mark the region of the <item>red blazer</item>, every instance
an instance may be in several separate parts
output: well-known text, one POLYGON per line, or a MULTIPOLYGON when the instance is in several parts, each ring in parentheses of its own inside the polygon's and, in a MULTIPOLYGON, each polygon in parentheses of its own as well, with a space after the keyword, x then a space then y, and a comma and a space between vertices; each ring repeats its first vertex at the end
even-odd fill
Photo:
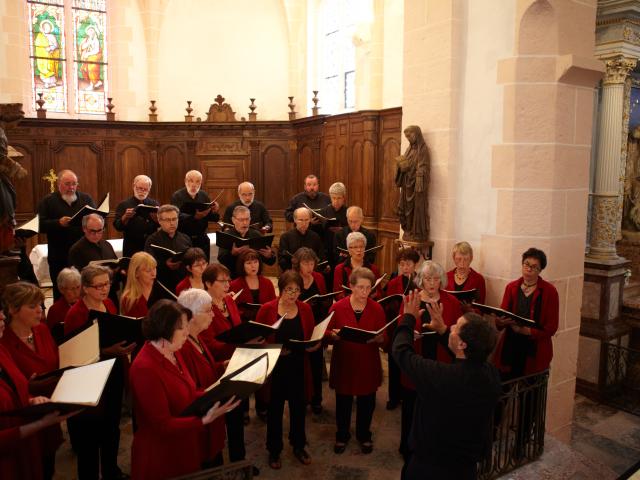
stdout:
MULTIPOLYGON (((121 314, 127 316, 135 317, 137 318, 146 316, 148 312, 148 306, 147 301, 149 300, 145 298, 142 294, 135 303, 126 311, 123 306, 121 314)), ((122 300, 121 301, 121 305, 123 305, 122 300)))
MULTIPOLYGON (((556 288, 550 283, 539 277, 537 287, 532 295, 530 317, 538 322, 544 328, 541 330, 531 329, 531 339, 536 343, 536 356, 526 358, 524 376, 543 371, 549 367, 553 354, 552 336, 557 332, 559 317, 559 297, 556 288)), ((511 312, 516 312, 518 292, 523 282, 522 277, 506 285, 501 307, 511 312)), ((494 356, 494 362, 501 372, 509 372, 511 367, 502 360, 502 351, 505 340, 505 335, 500 335, 494 356)))
MULTIPOLYGON (((23 422, 17 418, 0 416, 0 479, 18 479, 37 480, 42 478, 40 436, 36 434, 20 440, 19 427, 23 422)), ((15 390, 4 380, 0 378, 0 411, 7 411, 27 406, 29 401, 28 384, 27 380, 13 361, 10 353, 0 344, 0 367, 8 376, 15 386, 15 390)))
MULTIPOLYGON (((352 272, 349 259, 335 266, 333 280, 333 291, 343 291, 342 293, 336 296, 336 299, 340 299, 345 297, 345 293, 342 285, 348 286, 348 279, 352 272), (348 261, 350 265, 346 265, 348 261), (347 283, 344 282, 346 278, 347 283)), ((364 265, 374 273, 376 280, 380 277, 379 270, 375 264, 366 264, 366 261, 364 265)), ((379 291, 372 294, 371 296, 375 298, 379 298, 379 291)))
MULTIPOLYGON (((334 344, 331 360, 330 377, 330 387, 335 389, 338 394, 347 395, 368 395, 376 392, 382 381, 382 370, 378 344, 361 344, 345 341, 339 341, 334 344)), ((333 329, 339 329, 344 326, 350 326, 373 331, 381 328, 386 324, 384 311, 380 305, 369 297, 359 322, 356 321, 355 314, 351 306, 349 296, 331 305, 330 312, 336 311, 328 327, 327 332, 333 329)))
MULTIPOLYGON (((237 293, 242 289, 242 293, 235 300, 239 310, 242 321, 253 320, 252 316, 255 310, 245 308, 240 305, 243 303, 254 303, 253 297, 246 281, 245 277, 238 277, 231 282, 230 286, 230 290, 237 293)), ((264 304, 276 298, 275 290, 272 282, 267 278, 259 274, 259 303, 264 304)))
MULTIPOLYGON (((65 318, 64 333, 66 335, 82 327, 88 320, 89 310, 82 298, 72 306, 65 318)), ((110 314, 117 314, 117 309, 111 300, 107 298, 103 303, 110 314)))
POLYGON ((50 330, 56 325, 60 323, 64 322, 67 313, 72 306, 63 298, 65 297, 61 297, 52 304, 47 313, 46 323, 50 330))
MULTIPOLYGON (((460 302, 454 296, 439 289, 440 301, 443 311, 443 319, 448 331, 450 331, 450 327, 456 323, 458 319, 463 313, 460 302)), ((436 349, 436 360, 445 363, 452 363, 453 357, 448 348, 439 342, 436 349)), ((406 389, 415 390, 415 386, 404 373, 401 373, 401 383, 406 389)), ((418 340, 414 342, 414 350, 420 355, 422 355, 422 341, 418 340)), ((400 316, 398 323, 402 320, 402 315, 404 312, 404 305, 402 304, 400 310, 400 316)), ((423 332, 421 321, 416 327, 418 331, 423 332)))
MULTIPOLYGON (((477 302, 484 304, 486 296, 486 289, 484 277, 480 274, 471 268, 467 279, 464 285, 465 290, 477 289, 477 302)), ((455 268, 447 273, 447 283, 446 290, 455 290, 455 268)))
POLYGON ((192 288, 190 280, 191 276, 187 276, 179 282, 176 287, 176 295, 179 296, 182 291, 187 289, 192 288))
POLYGON ((180 356, 176 356, 182 372, 161 354, 154 346, 147 341, 130 368, 130 382, 137 423, 137 429, 134 433, 131 458, 132 478, 150 480, 170 478, 187 474, 200 470, 204 458, 203 445, 205 441, 206 430, 199 417, 180 417, 180 413, 199 396, 194 382, 180 356))
MULTIPOLYGON (((218 380, 226 370, 223 362, 216 362, 205 344, 201 342, 204 352, 204 356, 188 339, 182 348, 176 355, 181 357, 182 362, 186 367, 189 374, 194 381, 197 390, 203 391, 218 380)), ((206 460, 213 460, 224 447, 226 434, 225 425, 225 419, 223 415, 206 427, 208 433, 204 449, 206 460)))
POLYGON ((207 330, 203 331, 200 335, 200 340, 206 345, 217 361, 230 359, 235 349, 235 345, 223 343, 215 339, 217 335, 241 323, 240 314, 236 305, 231 296, 228 295, 223 298, 229 312, 229 317, 225 317, 219 309, 212 302, 213 319, 211 324, 207 330))
MULTIPOLYGON (((43 374, 58 369, 59 365, 58 349, 47 326, 41 323, 32 328, 34 339, 35 351, 31 350, 10 328, 6 328, 0 342, 10 354, 16 365, 23 375, 28 379, 34 374, 43 374)), ((53 425, 37 433, 41 438, 43 453, 54 453, 63 441, 62 431, 60 425, 53 425)), ((39 384, 33 390, 34 396, 39 395, 50 397, 58 381, 53 380, 39 384)))
MULTIPOLYGON (((311 337, 315 324, 313 313, 311 307, 307 304, 300 301, 296 301, 303 332, 304 339, 307 340, 311 337)), ((278 303, 279 299, 276 298, 262 306, 258 312, 256 318, 256 322, 262 323, 268 325, 273 325, 280 317, 278 314, 278 303)), ((311 400, 313 390, 312 381, 312 377, 309 358, 305 351, 304 360, 304 371, 305 377, 304 381, 305 389, 305 394, 307 401, 311 400)), ((269 338, 267 343, 274 343, 274 338, 269 338)), ((283 322, 288 321, 285 318, 283 322)))

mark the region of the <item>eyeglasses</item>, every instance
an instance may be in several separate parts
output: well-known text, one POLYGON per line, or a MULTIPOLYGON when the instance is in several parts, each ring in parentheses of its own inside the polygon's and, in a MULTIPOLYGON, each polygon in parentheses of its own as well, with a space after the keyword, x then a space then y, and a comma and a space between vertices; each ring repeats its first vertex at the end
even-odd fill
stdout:
POLYGON ((228 278, 224 279, 216 279, 215 281, 225 284, 226 282, 227 284, 230 283, 230 279, 228 278))
POLYGON ((427 276, 423 277, 423 282, 437 283, 441 281, 441 279, 440 277, 436 277, 427 276))
POLYGON ((523 265, 523 267, 531 271, 536 272, 542 271, 541 270, 540 266, 531 264, 525 261, 522 265, 523 265))
POLYGON ((97 290, 98 290, 110 287, 111 283, 109 280, 108 282, 92 285, 88 286, 97 290))
POLYGON ((150 190, 150 188, 144 187, 135 186, 134 189, 135 191, 142 192, 149 192, 150 190))
POLYGON ((192 268, 195 267, 205 267, 209 264, 205 261, 199 261, 192 264, 192 268))
POLYGON ((301 290, 299 288, 295 288, 290 287, 283 289, 284 293, 292 295, 300 293, 301 290))
POLYGON ((103 233, 104 229, 104 228, 102 229, 87 229, 88 232, 92 234, 99 234, 103 233))
POLYGON ((166 218, 166 217, 164 218, 159 218, 159 221, 164 222, 170 223, 174 223, 178 222, 178 217, 166 218))
POLYGON ((77 182, 64 182, 61 184, 67 187, 75 187, 79 186, 79 183, 77 182))

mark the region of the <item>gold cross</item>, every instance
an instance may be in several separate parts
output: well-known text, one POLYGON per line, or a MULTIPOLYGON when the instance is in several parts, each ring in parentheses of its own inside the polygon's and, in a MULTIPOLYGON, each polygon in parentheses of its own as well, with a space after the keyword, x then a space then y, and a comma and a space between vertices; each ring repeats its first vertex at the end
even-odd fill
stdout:
POLYGON ((50 191, 52 194, 55 190, 55 185, 58 179, 58 177, 53 169, 49 169, 49 174, 42 177, 42 179, 48 181, 50 184, 50 191))

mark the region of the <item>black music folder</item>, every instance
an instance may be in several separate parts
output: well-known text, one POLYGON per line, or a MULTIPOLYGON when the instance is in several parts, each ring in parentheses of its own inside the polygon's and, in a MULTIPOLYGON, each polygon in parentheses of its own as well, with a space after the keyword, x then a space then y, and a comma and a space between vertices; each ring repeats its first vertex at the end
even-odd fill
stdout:
POLYGON ((27 239, 33 237, 39 233, 39 215, 36 215, 35 217, 22 225, 16 228, 14 232, 15 237, 27 239))
POLYGON ((139 345, 145 342, 142 333, 142 317, 138 318, 125 316, 92 310, 89 310, 89 320, 98 319, 100 347, 104 348, 126 340, 126 344, 135 343, 139 345))
POLYGON ((264 248, 271 247, 274 238, 273 234, 264 235, 259 237, 251 238, 244 238, 224 232, 216 232, 216 245, 221 248, 231 251, 234 245, 239 248, 246 245, 255 250, 259 250, 264 248))
POLYGON ((268 325, 252 321, 245 322, 235 326, 217 335, 216 339, 222 342, 232 344, 243 344, 253 339, 260 337, 266 338, 277 331, 286 315, 283 315, 279 320, 272 325, 268 325))
POLYGON ((476 288, 468 290, 462 290, 458 291, 454 290, 442 290, 454 296, 462 303, 470 304, 475 301, 477 297, 477 290, 476 288))
POLYGON ((153 244, 150 244, 150 246, 154 251, 156 253, 161 257, 163 262, 169 259, 173 262, 181 262, 184 255, 187 249, 177 252, 172 250, 168 248, 153 244))
POLYGON ((69 225, 80 226, 82 222, 82 218, 85 216, 93 213, 98 214, 105 218, 109 215, 109 193, 107 193, 99 205, 98 208, 94 208, 88 205, 84 205, 81 209, 72 216, 69 225))
POLYGON ((348 326, 342 327, 337 334, 342 340, 358 343, 367 343, 367 342, 383 332, 392 325, 397 323, 399 316, 393 319, 380 329, 375 331, 371 331, 348 326))
POLYGON ((507 317, 513 319, 518 325, 536 329, 540 330, 544 329, 538 323, 531 319, 526 318, 513 313, 498 307, 495 307, 473 302, 472 307, 479 309, 482 313, 493 314, 497 316, 507 317))

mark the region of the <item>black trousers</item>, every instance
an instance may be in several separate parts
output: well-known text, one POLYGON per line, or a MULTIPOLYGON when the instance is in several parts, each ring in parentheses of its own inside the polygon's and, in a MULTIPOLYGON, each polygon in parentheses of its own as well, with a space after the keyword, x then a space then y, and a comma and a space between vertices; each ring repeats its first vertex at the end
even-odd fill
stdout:
MULTIPOLYGON (((359 442, 370 442, 372 439, 372 433, 370 429, 372 419, 375 408, 376 395, 375 392, 369 395, 356 396, 356 437, 359 442)), ((341 395, 336 392, 336 422, 337 426, 336 439, 337 442, 346 442, 351 438, 350 429, 353 400, 353 395, 341 395)))
POLYGON ((99 406, 93 411, 81 413, 68 419, 67 424, 72 441, 77 454, 77 468, 79 480, 99 480, 101 471, 103 480, 114 478, 121 472, 117 464, 120 436, 120 423, 124 383, 124 374, 122 362, 116 361, 105 387, 99 406))
POLYGON ((267 424, 267 449, 269 453, 275 456, 279 455, 283 448, 283 442, 282 438, 283 434, 283 418, 285 401, 288 401, 289 409, 289 441, 294 449, 304 449, 306 442, 305 420, 306 410, 306 404, 304 396, 304 385, 301 385, 297 392, 285 392, 284 389, 277 388, 271 388, 271 394, 268 405, 267 424))
POLYGON ((244 436, 244 412, 243 408, 236 408, 225 414, 225 419, 227 435, 227 441, 229 453, 229 461, 234 462, 244 460, 246 455, 244 436))
POLYGON ((404 388, 402 390, 401 421, 401 431, 399 452, 400 451, 404 458, 406 464, 410 457, 410 451, 408 443, 408 440, 411 429, 413 416, 417 394, 416 394, 415 390, 404 388))
POLYGON ((402 398, 402 386, 400 380, 400 370, 390 351, 387 355, 388 361, 388 400, 393 403, 399 403, 402 398))
POLYGON ((309 358, 312 376, 313 396, 312 394, 311 405, 322 405, 322 382, 324 362, 324 348, 319 348, 318 350, 308 354, 309 358))

